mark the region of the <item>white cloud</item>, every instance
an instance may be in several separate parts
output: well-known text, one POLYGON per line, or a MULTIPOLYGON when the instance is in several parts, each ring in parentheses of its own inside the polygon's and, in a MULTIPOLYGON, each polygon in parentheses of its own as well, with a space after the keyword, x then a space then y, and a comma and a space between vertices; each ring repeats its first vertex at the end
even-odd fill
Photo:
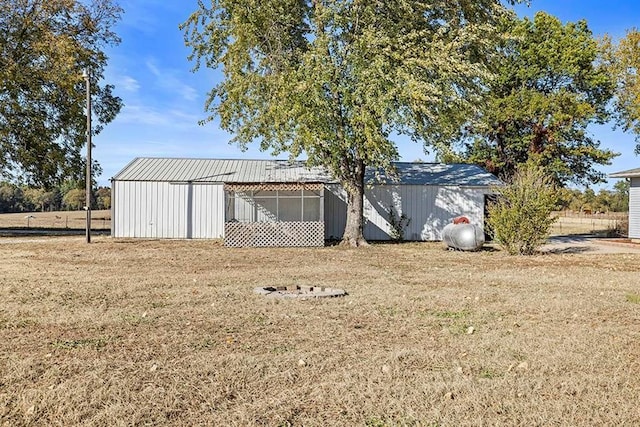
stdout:
POLYGON ((160 109, 151 106, 140 104, 125 104, 121 112, 116 118, 114 124, 133 124, 140 128, 146 126, 152 126, 157 129, 164 126, 173 129, 188 129, 199 128, 198 122, 204 118, 202 115, 178 109, 158 110, 160 109))
POLYGON ((132 92, 133 93, 137 92, 140 88, 140 84, 137 80, 130 76, 121 76, 117 85, 117 87, 119 87, 128 92, 132 92))
POLYGON ((172 120, 170 115, 164 114, 151 108, 146 107, 142 105, 125 105, 120 113, 116 118, 116 122, 137 124, 139 126, 143 125, 162 126, 171 124, 172 120))
POLYGON ((124 0, 120 2, 120 6, 125 10, 120 25, 130 28, 145 35, 150 36, 156 34, 162 26, 162 7, 168 2, 164 1, 128 0, 124 0))
POLYGON ((155 76, 157 85, 178 95, 183 99, 190 102, 195 101, 198 97, 198 93, 196 89, 180 80, 176 75, 176 71, 171 69, 160 69, 152 58, 146 61, 146 65, 149 71, 155 76))

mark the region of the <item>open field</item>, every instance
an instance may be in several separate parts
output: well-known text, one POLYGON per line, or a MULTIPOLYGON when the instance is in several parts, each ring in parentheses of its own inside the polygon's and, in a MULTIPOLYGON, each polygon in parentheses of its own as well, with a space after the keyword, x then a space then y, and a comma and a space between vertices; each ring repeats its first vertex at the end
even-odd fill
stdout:
POLYGON ((625 234, 628 230, 628 213, 593 214, 585 215, 584 214, 564 212, 556 212, 558 219, 551 229, 551 235, 558 235, 585 234, 593 234, 608 235, 615 234, 616 229, 623 229, 625 234))
MULTIPOLYGON (((62 229, 85 229, 86 225, 86 211, 61 211, 57 212, 8 213, 0 214, 0 229, 5 228, 31 228, 62 229)), ((91 228, 98 230, 110 229, 111 225, 111 212, 108 210, 92 210, 92 215, 91 228)))
POLYGON ((211 241, 119 241, 101 237, 87 246, 80 237, 0 240, 0 424, 5 425, 81 425, 452 426, 503 425, 542 426, 640 425, 640 254, 550 254, 524 258, 507 256, 497 250, 474 253, 446 252, 437 244, 374 245, 359 251, 337 247, 310 249, 229 249, 211 241), (253 293, 253 287, 278 284, 322 285, 347 289, 348 297, 324 300, 271 300, 253 293))

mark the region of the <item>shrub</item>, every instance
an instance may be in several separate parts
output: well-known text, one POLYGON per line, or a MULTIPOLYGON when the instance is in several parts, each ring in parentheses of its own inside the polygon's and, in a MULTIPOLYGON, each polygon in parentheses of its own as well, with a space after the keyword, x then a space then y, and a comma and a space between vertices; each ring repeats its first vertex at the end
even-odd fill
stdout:
POLYGON ((628 216, 624 217, 624 218, 616 220, 615 225, 613 228, 613 233, 612 233, 614 237, 628 237, 629 227, 629 220, 628 216))
POLYGON ((390 205, 389 212, 390 236, 391 240, 396 241, 400 241, 404 240, 405 229, 408 227, 411 221, 411 218, 409 218, 403 213, 399 215, 394 207, 390 205))
POLYGON ((551 178, 545 174, 544 170, 532 163, 526 163, 521 166, 509 183, 503 186, 495 187, 494 191, 497 196, 496 201, 489 205, 487 222, 493 234, 494 240, 511 255, 532 255, 546 241, 551 225, 558 219, 551 215, 558 202, 558 192, 551 178))

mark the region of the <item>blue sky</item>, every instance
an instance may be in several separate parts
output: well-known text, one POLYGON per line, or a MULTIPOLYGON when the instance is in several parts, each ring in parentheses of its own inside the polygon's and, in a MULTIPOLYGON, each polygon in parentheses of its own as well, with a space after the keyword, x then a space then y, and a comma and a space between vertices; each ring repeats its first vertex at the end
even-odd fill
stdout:
MULTIPOLYGON (((125 12, 116 30, 122 39, 122 44, 108 50, 110 61, 105 74, 105 81, 116 86, 116 94, 123 99, 125 105, 119 116, 94 139, 95 148, 92 155, 102 164, 104 172, 98 179, 99 185, 109 185, 109 179, 135 157, 264 158, 271 156, 252 147, 246 153, 228 142, 232 137, 212 122, 202 127, 197 122, 205 117, 204 104, 207 93, 221 77, 218 71, 202 69, 196 73, 192 73, 192 65, 187 58, 190 52, 184 45, 183 36, 178 27, 197 7, 197 0, 168 1, 164 0, 119 0, 125 12)), ((565 22, 586 19, 595 35, 611 34, 614 38, 624 36, 626 30, 640 25, 640 2, 636 0, 533 0, 531 7, 517 6, 519 15, 532 16, 536 11, 543 10, 558 17, 565 22)), ((619 130, 613 131, 609 125, 592 129, 594 134, 604 146, 622 154, 611 165, 600 169, 606 173, 640 167, 640 158, 633 154, 634 137, 619 130)), ((431 156, 425 154, 419 144, 399 140, 398 145, 403 161, 412 161, 416 159, 433 160, 431 156)))

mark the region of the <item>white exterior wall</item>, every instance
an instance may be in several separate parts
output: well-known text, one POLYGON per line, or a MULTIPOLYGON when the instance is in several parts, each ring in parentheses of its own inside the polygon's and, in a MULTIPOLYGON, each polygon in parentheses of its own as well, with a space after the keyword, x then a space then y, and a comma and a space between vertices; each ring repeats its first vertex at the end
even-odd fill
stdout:
POLYGON ((346 192, 337 184, 325 184, 324 212, 325 232, 325 239, 337 240, 341 238, 344 232, 346 225, 346 192))
MULTIPOLYGON (((126 181, 113 181, 112 186, 112 236, 124 238, 224 238, 225 204, 224 188, 222 184, 181 183, 126 181)), ((473 224, 484 225, 484 196, 489 190, 481 188, 463 188, 451 186, 397 185, 376 185, 366 189, 364 207, 365 219, 364 236, 370 240, 388 240, 391 229, 389 221, 389 210, 392 205, 398 217, 404 213, 411 220, 405 231, 404 239, 422 241, 441 240, 441 229, 454 218, 461 215, 468 217, 473 224)), ((325 239, 338 239, 342 237, 346 223, 346 194, 338 184, 326 185, 324 201, 325 239)), ((640 239, 640 178, 632 181, 630 207, 635 202, 635 223, 630 212, 630 235, 640 239)), ((240 198, 236 198, 236 212, 245 220, 265 220, 268 213, 256 208, 240 198)))
POLYGON ((629 197, 629 238, 634 239, 640 239, 640 178, 631 178, 629 197))
POLYGON ((117 237, 154 238, 222 238, 224 231, 224 196, 223 185, 215 184, 121 181, 113 181, 112 186, 112 236, 117 237))
MULTIPOLYGON (((464 215, 473 223, 484 227, 484 195, 490 191, 480 188, 463 188, 450 186, 397 185, 375 185, 365 190, 364 213, 365 218, 364 237, 370 240, 390 240, 391 225, 389 221, 389 212, 392 205, 398 217, 404 213, 411 221, 405 229, 404 240, 426 241, 441 240, 441 230, 457 216, 464 215)), ((330 239, 340 239, 346 224, 346 195, 339 185, 328 185, 325 194, 325 238, 330 239)))

